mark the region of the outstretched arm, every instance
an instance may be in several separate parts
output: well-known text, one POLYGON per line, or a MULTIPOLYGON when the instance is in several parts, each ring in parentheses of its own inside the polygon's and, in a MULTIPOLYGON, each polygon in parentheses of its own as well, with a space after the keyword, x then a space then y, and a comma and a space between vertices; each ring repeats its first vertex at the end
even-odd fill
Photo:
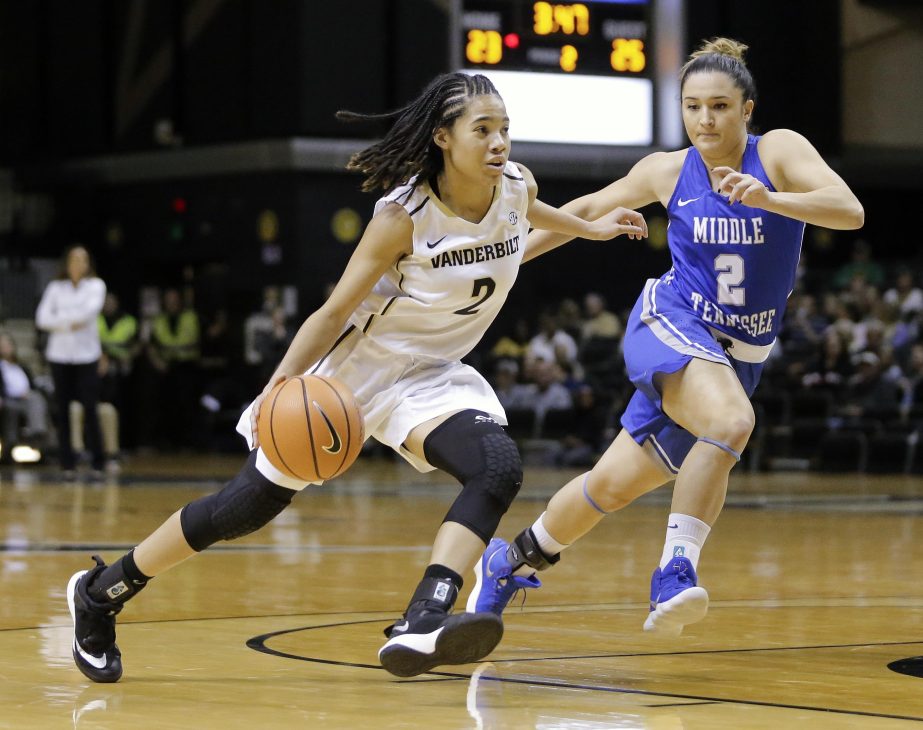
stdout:
POLYGON ((715 172, 724 176, 718 189, 728 194, 731 203, 738 202, 751 207, 756 207, 818 226, 843 230, 860 228, 864 223, 864 210, 857 198, 840 176, 831 169, 808 140, 796 132, 780 129, 767 133, 760 142, 759 151, 768 175, 777 188, 776 192, 770 191, 757 179, 727 167, 715 168, 715 172))
MULTIPOLYGON (((602 189, 571 201, 554 211, 585 221, 596 221, 610 214, 613 223, 624 225, 626 212, 641 216, 633 210, 661 199, 655 189, 656 171, 663 167, 665 153, 656 153, 644 158, 634 166, 627 176, 616 181, 602 189)), ((529 235, 523 261, 531 260, 579 236, 587 238, 592 237, 580 232, 572 232, 556 226, 561 225, 549 220, 546 226, 530 212, 530 218, 535 228, 529 235)), ((631 235, 632 239, 647 235, 647 225, 643 223, 643 233, 631 235)), ((535 182, 530 173, 520 166, 526 179, 535 182)))
POLYGON ((596 220, 589 221, 548 205, 536 199, 529 208, 529 220, 535 228, 556 232, 568 236, 567 241, 577 236, 593 240, 607 240, 626 233, 631 239, 639 239, 648 234, 646 222, 641 214, 626 208, 618 207, 596 220))

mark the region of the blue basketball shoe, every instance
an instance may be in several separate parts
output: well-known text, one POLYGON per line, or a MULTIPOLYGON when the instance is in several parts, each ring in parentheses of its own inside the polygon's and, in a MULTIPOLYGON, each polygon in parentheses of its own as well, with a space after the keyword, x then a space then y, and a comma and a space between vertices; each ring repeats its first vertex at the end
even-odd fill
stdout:
POLYGON ((519 590, 541 587, 541 583, 534 573, 528 577, 512 575, 514 569, 509 559, 509 544, 499 538, 493 538, 475 567, 476 583, 467 601, 466 610, 471 613, 491 612, 499 616, 512 598, 519 590))
POLYGON ((704 588, 697 586, 697 576, 691 561, 684 557, 675 557, 665 569, 657 568, 652 575, 650 605, 650 612, 644 624, 644 630, 658 633, 665 636, 675 637, 680 635, 685 625, 700 621, 705 617, 708 607, 708 593, 704 588))

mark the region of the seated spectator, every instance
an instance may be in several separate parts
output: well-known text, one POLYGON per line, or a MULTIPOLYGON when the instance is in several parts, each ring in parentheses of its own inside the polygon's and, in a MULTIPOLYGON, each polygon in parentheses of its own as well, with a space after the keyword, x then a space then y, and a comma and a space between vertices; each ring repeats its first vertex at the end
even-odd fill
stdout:
POLYGON ((585 295, 583 304, 584 317, 581 329, 581 342, 585 343, 594 338, 621 338, 623 331, 622 323, 617 315, 607 309, 606 301, 600 293, 590 292, 585 295))
POLYGON ((259 354, 259 382, 264 383, 268 382, 277 365, 284 355, 295 334, 295 330, 290 323, 284 308, 280 305, 274 308, 270 314, 268 326, 259 328, 253 335, 253 350, 259 354))
POLYGON ((880 357, 882 349, 886 341, 886 324, 876 316, 871 316, 858 322, 854 330, 854 336, 852 344, 852 351, 853 355, 871 351, 880 357))
POLYGON ((11 450, 22 438, 31 443, 43 444, 47 437, 48 425, 47 403, 42 393, 34 389, 31 375, 26 368, 19 363, 15 343, 7 333, 0 333, 0 416, 2 416, 2 444, 0 448, 0 463, 9 463, 11 459, 11 450), (20 435, 20 422, 25 419, 25 425, 20 435))
POLYGON ((901 393, 894 382, 884 377, 881 360, 874 352, 863 352, 856 357, 856 373, 849 378, 844 396, 843 415, 859 418, 874 418, 898 409, 901 393))
POLYGON ((887 290, 882 298, 886 304, 896 307, 901 317, 920 314, 923 310, 923 290, 915 286, 914 277, 912 270, 903 266, 897 273, 894 287, 887 290))
POLYGON ((580 342, 581 336, 582 320, 580 307, 574 299, 566 298, 560 301, 557 310, 558 327, 571 336, 576 342, 580 342))
POLYGON ((783 360, 775 367, 784 367, 788 378, 796 382, 802 378, 809 363, 815 359, 820 348, 824 332, 829 325, 828 319, 818 310, 816 300, 812 294, 792 295, 789 306, 785 314, 785 321, 779 339, 783 349, 779 354, 783 360))
POLYGON ((824 296, 824 314, 831 323, 830 327, 838 334, 847 350, 852 351, 852 345, 855 335, 855 327, 859 317, 854 305, 841 295, 829 293, 824 296))
POLYGON ((833 282, 835 287, 842 290, 848 288, 855 279, 860 278, 869 285, 879 287, 883 285, 885 278, 883 267, 872 259, 872 249, 869 243, 863 239, 857 239, 854 244, 849 262, 843 265, 835 274, 833 282))
POLYGON ((908 313, 901 316, 894 324, 889 342, 894 351, 896 360, 904 367, 908 367, 912 356, 912 349, 920 340, 920 333, 923 316, 915 313, 908 313))
POLYGON ((494 369, 493 380, 494 390, 503 408, 508 410, 531 409, 533 405, 534 388, 518 382, 519 367, 516 361, 504 358, 497 362, 494 369))
POLYGON ((540 361, 548 363, 568 363, 573 366, 577 366, 577 345, 573 338, 559 327, 557 318, 551 311, 544 311, 539 318, 539 333, 530 340, 525 355, 525 361, 526 375, 528 379, 536 379, 532 371, 535 364, 540 361))
POLYGON ((573 400, 571 394, 563 384, 564 375, 561 369, 556 363, 538 359, 533 366, 532 373, 533 382, 527 386, 531 391, 531 402, 537 414, 537 418, 541 421, 549 410, 565 410, 573 408, 573 400))
POLYGON ((524 318, 517 318, 512 333, 501 336, 491 349, 489 356, 495 360, 510 359, 521 365, 524 363, 524 359, 531 336, 530 323, 524 318))
POLYGON ((906 414, 914 407, 918 408, 923 407, 923 343, 916 343, 911 349, 909 361, 905 371, 902 386, 903 395, 901 403, 902 411, 906 414))
MULTIPOLYGON (((266 286, 263 291, 263 301, 260 309, 247 317, 244 324, 244 356, 247 364, 259 366, 264 365, 265 354, 260 349, 258 344, 260 335, 271 332, 273 328, 273 312, 282 305, 281 289, 277 286, 266 286)), ((274 368, 278 362, 274 362, 269 365, 274 368)))
POLYGON ((853 372, 852 362, 841 337, 835 329, 829 327, 824 337, 822 348, 812 361, 807 364, 801 383, 803 387, 810 389, 826 390, 836 393, 843 389, 853 372))

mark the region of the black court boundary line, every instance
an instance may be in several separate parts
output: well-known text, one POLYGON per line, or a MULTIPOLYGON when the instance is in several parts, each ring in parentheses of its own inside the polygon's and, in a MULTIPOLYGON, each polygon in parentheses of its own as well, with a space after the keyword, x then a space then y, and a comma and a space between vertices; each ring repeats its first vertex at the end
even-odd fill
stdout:
MULTIPOLYGON (((483 677, 484 681, 498 681, 507 683, 625 694, 684 699, 694 702, 671 703, 646 706, 653 707, 685 706, 692 704, 737 704, 873 717, 922 722, 923 717, 908 716, 779 703, 631 689, 578 684, 548 680, 483 677)), ((898 642, 875 642, 871 643, 737 649, 694 650, 679 652, 642 652, 531 658, 525 659, 495 659, 490 661, 509 663, 604 658, 629 658, 774 651, 790 651, 835 648, 854 648, 884 646, 901 646, 923 644, 923 640, 898 642)), ((265 641, 282 635, 317 629, 386 622, 391 619, 376 618, 357 621, 339 622, 281 630, 252 637, 245 642, 248 648, 268 655, 320 664, 385 671, 380 665, 324 659, 293 654, 269 648, 265 641)), ((122 623, 125 625, 139 625, 195 621, 240 620, 266 618, 283 618, 287 616, 301 616, 305 614, 278 614, 272 615, 164 619, 122 623)), ((471 679, 471 674, 431 671, 432 679, 394 680, 399 683, 417 683, 427 681, 471 679)), ((69 628, 63 625, 7 628, 0 628, 0 633, 48 628, 69 628)), ((353 612, 332 612, 315 615, 334 615, 353 612)))
MULTIPOLYGON (((289 617, 354 615, 359 614, 383 614, 400 615, 404 609, 369 609, 365 610, 323 611, 301 611, 278 614, 252 614, 228 616, 209 616, 148 619, 136 621, 122 620, 117 623, 121 626, 170 623, 284 618, 289 617)), ((704 653, 793 650, 800 649, 847 648, 870 646, 891 646, 923 644, 922 641, 909 641, 824 645, 809 645, 790 647, 771 647, 738 649, 691 650, 687 652, 657 652, 630 654, 577 655, 556 658, 601 658, 625 656, 644 656, 677 655, 687 653, 704 653)), ((527 611, 520 615, 537 615, 559 611, 581 610, 588 613, 612 611, 637 610, 641 603, 636 602, 623 604, 594 604, 590 607, 577 603, 564 603, 534 607, 541 610, 527 611)), ((66 627, 70 624, 40 624, 26 626, 0 627, 0 633, 66 627)), ((799 609, 822 606, 814 604, 793 606, 771 606, 771 610, 799 609)), ((881 596, 873 598, 880 600, 891 600, 917 598, 909 596, 881 596)), ((542 661, 541 657, 503 660, 509 662, 521 662, 542 661)), ((295 631, 350 624, 346 623, 286 630, 295 631)), ((834 597, 828 600, 850 600, 856 596, 834 597)), ((720 602, 712 602, 710 609, 722 608, 720 602)), ((730 601, 757 601, 763 599, 726 599, 730 601)), ((108 549, 93 545, 92 550, 108 549)), ((223 549, 214 546, 209 550, 213 551, 223 549)), ((386 621, 390 618, 368 620, 379 620, 386 621)))
MULTIPOLYGON (((328 545, 324 546, 310 545, 281 546, 275 545, 241 545, 213 545, 208 548, 210 554, 219 553, 247 552, 268 553, 289 553, 294 552, 309 553, 347 554, 373 550, 392 553, 423 551, 431 551, 431 546, 424 545, 407 547, 376 545, 328 545)), ((113 551, 127 551, 137 546, 138 543, 105 544, 91 543, 58 543, 44 542, 19 545, 8 541, 0 541, 0 553, 108 552, 113 551)))
MULTIPOLYGON (((615 687, 569 683, 561 681, 492 677, 480 677, 485 680, 532 686, 582 690, 692 700, 697 704, 735 704, 807 711, 923 722, 923 717, 910 716, 771 702, 663 692, 615 687)), ((889 642, 837 645, 826 645, 799 647, 772 647, 765 649, 694 650, 686 652, 638 653, 535 658, 527 660, 517 660, 491 659, 492 663, 515 661, 554 661, 563 659, 655 657, 700 654, 816 649, 921 644, 923 641, 911 642, 889 642)), ((247 640, 246 646, 260 653, 314 663, 384 671, 384 667, 362 663, 323 659, 292 654, 269 648, 265 642, 278 636, 310 630, 373 623, 379 620, 363 620, 283 630, 262 634, 247 640)), ((437 671, 424 673, 438 677, 471 680, 472 674, 437 671)))

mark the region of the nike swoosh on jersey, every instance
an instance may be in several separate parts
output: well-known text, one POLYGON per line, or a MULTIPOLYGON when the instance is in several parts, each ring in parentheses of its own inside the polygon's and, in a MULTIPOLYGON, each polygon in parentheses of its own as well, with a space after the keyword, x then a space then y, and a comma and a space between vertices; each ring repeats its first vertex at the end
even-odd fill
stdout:
POLYGON ((330 433, 332 441, 330 445, 321 448, 328 453, 333 454, 339 453, 342 447, 342 443, 339 435, 337 431, 334 427, 330 419, 317 401, 312 401, 314 406, 321 415, 326 423, 330 433))
POLYGON ((102 657, 96 657, 83 650, 75 638, 74 641, 74 648, 86 662, 98 669, 105 669, 107 662, 105 653, 103 653, 102 657))
POLYGON ((446 238, 448 234, 446 234, 446 236, 444 236, 436 241, 432 243, 431 243, 427 241, 426 244, 428 248, 432 249, 439 245, 442 241, 446 238))
POLYGON ((680 199, 677 202, 678 207, 683 207, 702 198, 704 196, 699 196, 699 197, 691 199, 686 200, 680 199))

